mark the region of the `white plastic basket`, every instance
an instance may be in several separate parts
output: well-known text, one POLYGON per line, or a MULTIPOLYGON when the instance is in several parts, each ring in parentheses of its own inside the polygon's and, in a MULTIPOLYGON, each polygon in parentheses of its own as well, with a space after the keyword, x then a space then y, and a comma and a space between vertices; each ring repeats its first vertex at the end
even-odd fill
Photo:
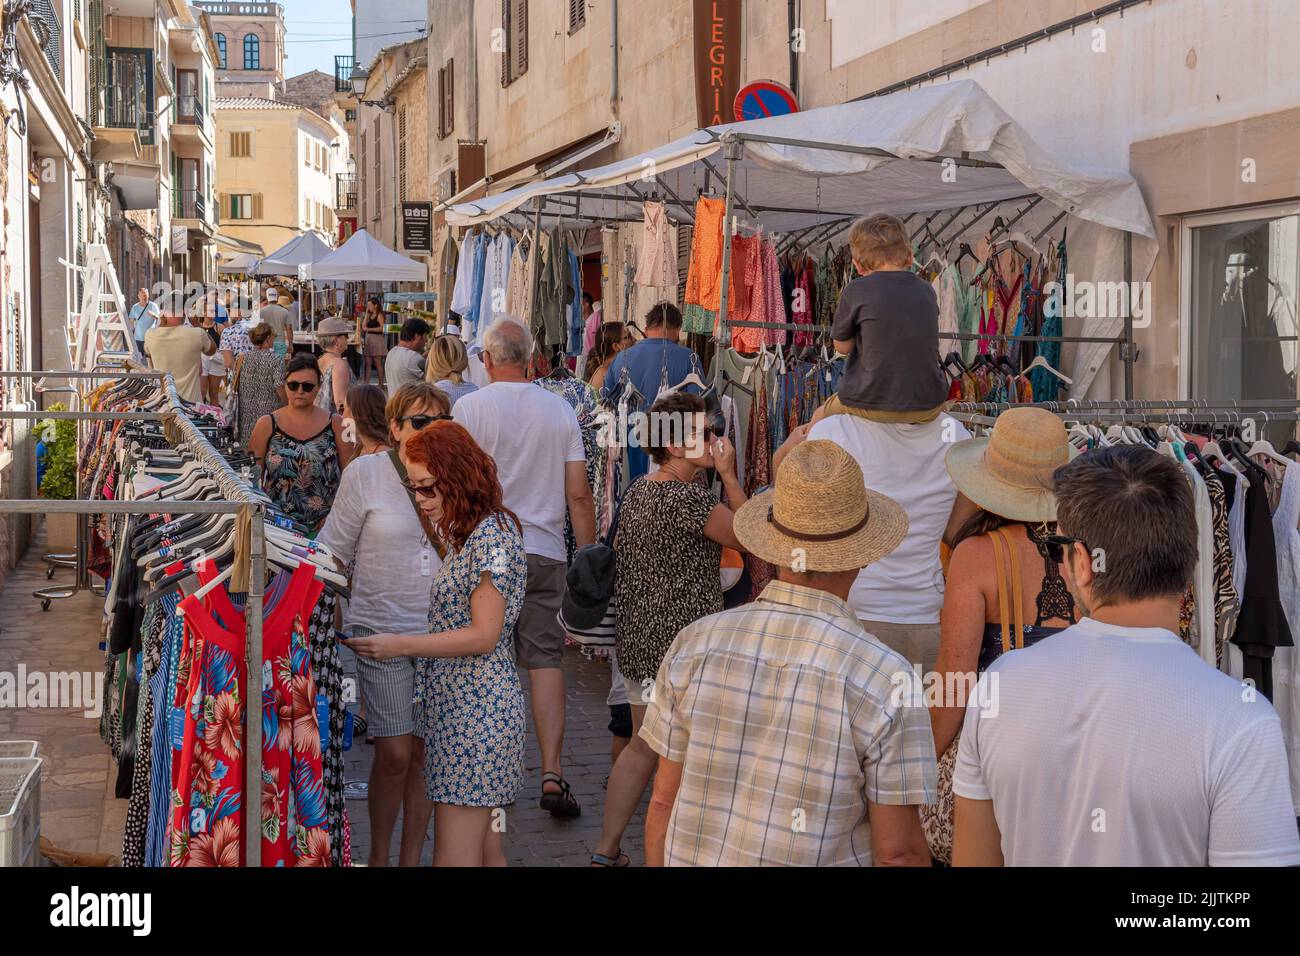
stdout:
POLYGON ((0 742, 0 758, 29 757, 36 757, 38 753, 38 742, 33 740, 9 740, 0 742))
POLYGON ((0 757, 0 867, 38 866, 39 860, 41 758, 26 756, 22 757, 0 757))

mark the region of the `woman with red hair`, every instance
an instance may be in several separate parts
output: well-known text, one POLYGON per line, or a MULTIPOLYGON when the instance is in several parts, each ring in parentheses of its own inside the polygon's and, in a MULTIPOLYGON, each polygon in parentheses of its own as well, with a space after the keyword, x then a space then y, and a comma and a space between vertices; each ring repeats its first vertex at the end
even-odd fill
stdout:
POLYGON ((492 825, 492 810, 512 803, 521 785, 525 724, 524 702, 513 654, 513 633, 524 599, 528 567, 518 518, 504 507, 495 464, 462 426, 451 421, 439 421, 404 441, 400 454, 408 473, 407 485, 429 523, 448 547, 447 556, 431 587, 428 635, 377 634, 345 641, 359 656, 381 660, 401 656, 418 658, 415 696, 422 713, 417 723, 425 741, 425 775, 428 797, 434 804, 434 866, 505 866, 500 833, 492 825))

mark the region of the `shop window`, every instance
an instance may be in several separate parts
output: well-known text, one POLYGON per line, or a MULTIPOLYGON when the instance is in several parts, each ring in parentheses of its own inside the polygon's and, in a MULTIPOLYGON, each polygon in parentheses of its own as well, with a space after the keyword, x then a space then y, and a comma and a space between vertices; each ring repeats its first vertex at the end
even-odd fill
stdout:
MULTIPOLYGON (((1291 204, 1238 210, 1185 219, 1183 229, 1183 305, 1184 389, 1188 398, 1215 400, 1296 401, 1300 396, 1297 386, 1297 287, 1300 277, 1300 206, 1291 204)), ((1277 443, 1290 437, 1295 424, 1276 424, 1259 429, 1259 434, 1277 443)))

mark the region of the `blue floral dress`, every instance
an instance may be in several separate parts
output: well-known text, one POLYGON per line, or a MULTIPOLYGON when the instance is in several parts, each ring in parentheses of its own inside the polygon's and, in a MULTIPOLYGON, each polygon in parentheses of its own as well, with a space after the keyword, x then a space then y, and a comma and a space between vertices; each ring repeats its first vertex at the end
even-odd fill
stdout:
POLYGON ((470 597, 485 570, 505 600, 505 616, 499 640, 490 654, 465 657, 417 659, 415 700, 422 714, 418 721, 425 744, 425 774, 428 797, 435 802, 461 806, 496 807, 512 804, 522 783, 525 724, 524 700, 514 658, 513 633, 523 605, 527 578, 526 557, 521 533, 508 515, 500 512, 485 518, 469 536, 464 547, 446 559, 432 585, 429 620, 431 634, 468 627, 471 622, 470 597))

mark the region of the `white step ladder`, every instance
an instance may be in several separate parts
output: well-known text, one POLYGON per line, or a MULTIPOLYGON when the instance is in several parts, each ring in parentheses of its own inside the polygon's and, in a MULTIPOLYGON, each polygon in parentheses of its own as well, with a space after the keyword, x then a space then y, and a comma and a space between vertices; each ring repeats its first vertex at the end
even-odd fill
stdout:
POLYGON ((143 356, 138 352, 133 333, 129 326, 127 306, 119 285, 108 248, 105 244, 90 244, 85 247, 86 264, 82 266, 60 259, 60 263, 82 278, 82 293, 79 311, 69 313, 68 340, 72 368, 79 371, 92 371, 102 357, 129 357, 142 364, 143 356))

